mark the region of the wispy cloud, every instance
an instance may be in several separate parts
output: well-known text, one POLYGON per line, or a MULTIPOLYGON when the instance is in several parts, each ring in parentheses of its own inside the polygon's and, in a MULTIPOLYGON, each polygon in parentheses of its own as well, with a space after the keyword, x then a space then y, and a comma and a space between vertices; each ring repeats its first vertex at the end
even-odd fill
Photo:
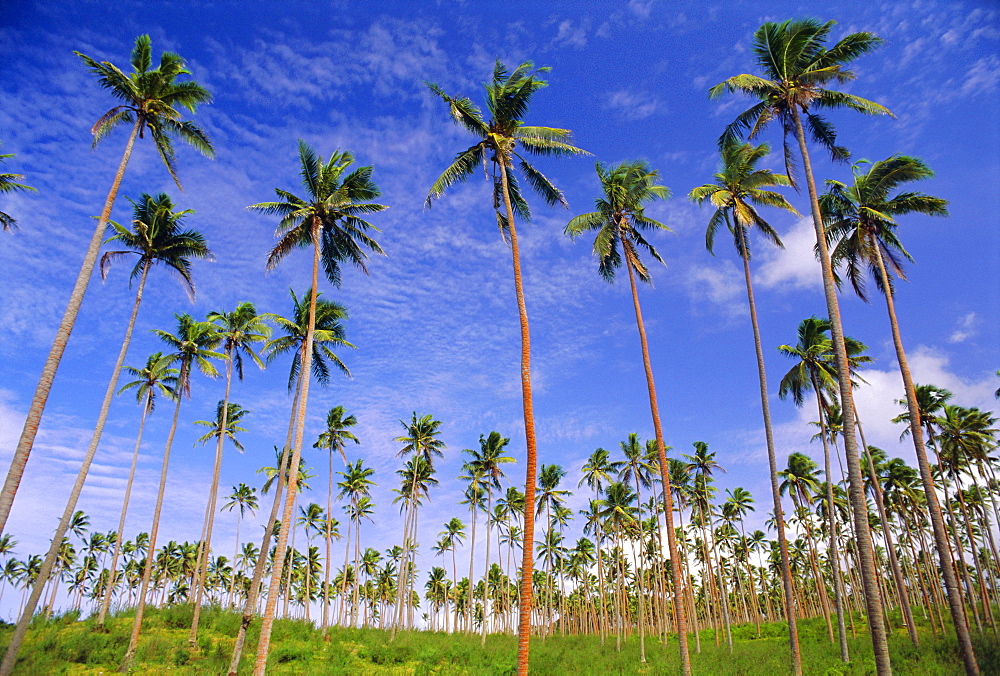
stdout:
POLYGON ((955 328, 948 339, 950 343, 960 343, 964 342, 976 334, 976 329, 979 323, 979 318, 975 312, 968 312, 959 319, 955 328))
POLYGON ((608 95, 603 105, 604 109, 611 111, 623 119, 631 121, 646 119, 656 114, 665 114, 667 109, 660 99, 651 93, 631 90, 615 90, 608 95))

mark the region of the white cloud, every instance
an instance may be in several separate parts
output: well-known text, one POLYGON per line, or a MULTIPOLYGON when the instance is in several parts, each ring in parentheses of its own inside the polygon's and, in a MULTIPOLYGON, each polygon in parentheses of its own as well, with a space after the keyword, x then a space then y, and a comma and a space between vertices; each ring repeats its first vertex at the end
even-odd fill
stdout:
POLYGON ((963 94, 973 95, 989 93, 995 90, 1000 79, 1000 58, 992 54, 976 61, 969 70, 962 85, 961 90, 963 94))
POLYGON ((612 111, 622 118, 631 121, 645 119, 657 113, 662 114, 666 113, 666 106, 655 96, 647 92, 640 92, 629 90, 618 90, 610 93, 602 108, 612 111))
POLYGON ((969 312, 960 318, 948 340, 952 343, 960 343, 965 341, 972 337, 976 334, 976 329, 979 323, 978 318, 975 312, 969 312))
POLYGON ((744 298, 745 284, 740 273, 732 261, 725 261, 720 265, 710 266, 702 264, 693 265, 683 276, 685 287, 695 306, 695 312, 701 314, 704 304, 708 303, 719 309, 729 318, 743 315, 747 312, 744 298))
POLYGON ((571 19, 566 19, 558 22, 557 34, 551 43, 555 46, 567 46, 582 49, 587 45, 587 29, 584 23, 575 24, 571 19))
POLYGON ((790 231, 781 235, 785 248, 767 248, 760 255, 761 264, 756 273, 756 278, 762 287, 784 289, 817 288, 822 286, 822 281, 820 267, 813 250, 816 241, 814 227, 811 218, 798 219, 790 231))

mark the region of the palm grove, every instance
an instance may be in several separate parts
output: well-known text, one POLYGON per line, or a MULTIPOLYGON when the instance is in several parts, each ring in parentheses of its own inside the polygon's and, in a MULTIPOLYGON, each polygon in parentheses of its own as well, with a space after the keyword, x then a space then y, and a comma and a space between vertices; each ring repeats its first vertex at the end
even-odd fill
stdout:
MULTIPOLYGON (((486 206, 511 254, 521 342, 520 376, 525 434, 524 483, 515 478, 504 432, 487 429, 462 452, 462 499, 453 518, 438 526, 419 519, 441 480, 434 463, 447 451, 435 415, 416 411, 400 421, 396 477, 374 475, 348 406, 331 408, 317 437, 305 433, 310 390, 346 373, 348 309, 330 299, 348 267, 367 274, 370 255, 384 255, 371 218, 385 209, 372 166, 356 167, 352 153, 338 149, 326 157, 299 140, 299 189, 274 188, 275 198, 248 207, 277 219, 276 243, 266 258, 271 269, 300 247, 311 257, 311 288, 291 292, 286 314, 261 311, 249 300, 200 318, 178 313, 176 327, 156 328, 163 350, 125 365, 146 282, 170 268, 193 297, 195 260, 213 257, 193 214, 162 193, 131 198, 132 220, 124 225, 109 220, 135 143, 152 144, 179 188, 173 143, 181 139, 211 158, 214 149, 205 131, 183 117, 211 99, 176 54, 164 53, 155 68, 149 37, 136 38, 129 71, 77 54, 117 103, 92 126, 95 146, 121 127, 130 130, 125 149, 37 388, 0 499, 0 527, 6 524, 56 373, 94 267, 129 261, 136 295, 95 429, 47 553, 19 557, 13 537, 1 537, 0 589, 20 589, 19 617, 0 670, 11 674, 32 618, 61 609, 96 615, 99 627, 126 610, 133 631, 121 667, 134 663, 147 606, 193 605, 189 642, 195 647, 203 605, 231 608, 243 616, 233 643, 230 674, 239 669, 249 627, 261 619, 253 671, 265 673, 275 618, 301 617, 323 628, 361 626, 415 630, 518 635, 517 673, 527 673, 531 636, 592 634, 616 646, 635 639, 643 662, 649 649, 676 649, 685 674, 707 628, 732 651, 732 626, 784 622, 791 672, 802 673, 798 620, 820 617, 843 662, 850 661, 847 633, 869 632, 878 673, 892 673, 887 636, 903 631, 917 644, 916 617, 929 624, 933 635, 954 636, 967 673, 979 673, 972 639, 997 628, 998 587, 996 418, 989 412, 963 406, 942 388, 912 381, 893 299, 909 256, 898 234, 899 216, 946 216, 947 203, 910 185, 933 174, 920 158, 902 155, 852 165, 850 181, 815 181, 809 152, 850 159, 825 112, 892 116, 888 108, 835 88, 855 78, 847 66, 882 42, 871 33, 853 33, 828 46, 833 24, 806 20, 764 24, 753 37, 757 74, 736 74, 709 90, 712 97, 742 93, 752 105, 720 132, 718 173, 688 196, 707 208, 706 247, 714 253, 721 233, 729 232, 745 276, 772 490, 764 500, 739 487, 718 494, 716 454, 701 440, 673 449, 666 444, 637 282, 651 282, 650 260, 662 262, 654 237, 668 227, 647 215, 644 207, 671 194, 646 161, 597 166, 596 210, 570 218, 564 232, 574 239, 592 236, 598 274, 611 283, 625 267, 655 434, 648 440, 626 431, 611 449, 597 448, 584 460, 579 486, 564 481, 568 470, 536 455, 529 321, 517 229, 530 221, 532 191, 548 205, 567 205, 561 190, 528 159, 587 154, 565 129, 526 124, 532 97, 548 85, 531 61, 510 69, 498 60, 485 87, 485 108, 428 83, 455 123, 475 137, 428 190, 428 206, 483 167, 492 203, 486 206), (788 330, 789 344, 765 347, 761 341, 751 273, 753 247, 783 245, 766 218, 772 209, 798 214, 796 201, 813 221, 827 307, 788 330), (895 421, 914 444, 916 468, 868 444, 852 390, 863 381, 867 347, 844 332, 838 294, 883 297, 904 386, 895 421), (224 378, 224 399, 199 404, 214 413, 200 441, 215 450, 201 531, 189 542, 159 539, 173 439, 200 377, 224 378), (289 368, 287 434, 274 442, 275 462, 232 488, 220 485, 221 464, 255 417, 238 403, 243 379, 262 368, 289 368), (118 524, 99 531, 76 506, 116 394, 134 395, 138 409, 135 448, 118 524), (170 417, 151 524, 129 523, 128 512, 145 421, 166 408, 170 417), (815 407, 815 442, 822 447, 823 467, 799 451, 780 459, 771 426, 770 393, 815 407), (377 510, 402 522, 402 540, 385 549, 374 548, 364 535, 377 510), (776 125, 782 132, 785 174, 761 168, 771 148, 760 138, 776 125), (238 539, 233 552, 212 549, 216 518, 235 519, 238 539), (396 485, 393 505, 375 505, 370 490, 379 481, 396 485), (246 515, 267 514, 262 539, 239 530, 246 515), (746 529, 745 519, 754 510, 769 511, 769 532, 746 529), (584 491, 590 506, 576 514, 565 505, 572 491, 584 491), (787 371, 775 386, 766 379, 765 360, 787 371), (421 549, 436 565, 418 570, 421 549)), ((29 190, 19 174, 0 174, 0 191, 29 190)), ((14 218, 0 213, 4 230, 16 227, 14 218)))

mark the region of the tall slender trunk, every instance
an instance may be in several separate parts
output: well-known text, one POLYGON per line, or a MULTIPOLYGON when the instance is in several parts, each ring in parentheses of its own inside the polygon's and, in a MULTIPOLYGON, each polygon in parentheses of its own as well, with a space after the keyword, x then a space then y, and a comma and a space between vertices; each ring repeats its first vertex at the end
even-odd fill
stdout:
POLYGON ((152 398, 152 391, 150 387, 143 402, 139 428, 130 467, 129 477, 127 483, 113 552, 110 570, 108 587, 105 591, 101 604, 97 623, 99 627, 103 628, 108 611, 114 586, 114 580, 120 553, 125 524, 143 433, 145 421, 149 412, 152 398))
POLYGON ((300 373, 302 374, 300 385, 299 407, 295 433, 293 438, 292 455, 289 465, 287 493, 277 543, 277 550, 261 627, 259 644, 254 666, 254 676, 264 676, 267 660, 280 580, 280 572, 284 562, 289 526, 292 520, 298 482, 298 470, 303 439, 310 381, 315 325, 320 249, 320 221, 314 215, 312 225, 313 260, 312 271, 312 281, 306 337, 300 373))
POLYGON ((220 417, 220 428, 216 448, 212 482, 206 508, 206 519, 204 527, 204 536, 199 548, 199 554, 194 579, 194 588, 190 594, 194 604, 192 623, 188 640, 192 646, 196 645, 204 585, 211 545, 223 453, 223 449, 228 421, 228 409, 231 387, 234 355, 232 346, 227 351, 227 363, 226 384, 220 417))
POLYGON ((906 398, 910 430, 925 495, 944 584, 960 650, 967 674, 978 674, 979 671, 964 610, 961 592, 953 569, 950 564, 948 553, 947 535, 926 452, 921 431, 921 421, 915 388, 903 345, 895 310, 893 295, 880 246, 875 246, 876 260, 883 287, 893 340, 906 398))
POLYGON ((131 667, 136 650, 144 612, 146 604, 146 596, 152 571, 152 567, 156 549, 156 543, 165 489, 171 449, 176 429, 186 381, 190 371, 190 362, 186 359, 182 364, 178 379, 178 395, 170 430, 167 439, 164 451, 156 503, 149 538, 148 551, 144 568, 129 644, 120 670, 127 673, 131 667))
POLYGON ((740 239, 745 280, 756 355, 762 412, 768 458, 772 498, 780 557, 780 563, 786 620, 788 628, 791 668, 793 676, 801 676, 801 654, 794 605, 794 586, 791 571, 782 505, 781 504, 777 462, 769 404, 767 380, 754 294, 752 285, 747 246, 744 229, 737 224, 737 230, 740 239))
POLYGON ((73 515, 94 457, 100 441, 130 342, 149 269, 147 264, 143 270, 121 348, 104 396, 95 429, 69 497, 62 516, 51 541, 49 549, 36 577, 30 594, 13 633, 2 663, 0 663, 0 674, 7 676, 13 670, 19 649, 45 585, 57 561, 60 547, 73 515))
MULTIPOLYGON (((534 503, 537 468, 536 439, 530 369, 530 338, 528 317, 524 297, 518 243, 514 216, 509 191, 507 172, 510 158, 499 157, 503 198, 510 238, 516 299, 518 310, 521 344, 521 356, 520 373, 526 444, 526 467, 524 525, 519 605, 517 675, 524 676, 528 674, 530 644, 535 507, 534 503)), ((472 583, 470 579, 470 602, 472 583)))
POLYGON ((331 548, 332 504, 333 474, 333 449, 329 449, 328 478, 328 497, 326 511, 325 538, 324 579, 323 594, 322 628, 324 640, 328 635, 329 578, 331 563, 331 548))
POLYGON ((490 515, 492 512, 492 487, 488 488, 488 507, 486 519, 487 532, 486 541, 486 556, 484 574, 483 622, 481 629, 481 647, 485 647, 487 618, 486 609, 487 611, 487 604, 488 590, 489 586, 488 581, 490 562, 490 515))
POLYGON ((849 481, 849 493, 858 544, 859 560, 876 670, 880 676, 888 676, 892 671, 885 626, 882 621, 882 600, 878 586, 878 577, 871 551, 871 535, 868 522, 868 507, 865 499, 858 454, 852 382, 837 294, 811 163, 799 109, 793 105, 791 110, 807 185, 822 273, 824 293, 829 315, 842 409, 845 452, 849 481))
MULTIPOLYGON (((282 477, 290 473, 290 449, 295 425, 298 415, 300 387, 297 382, 293 400, 286 439, 278 463, 278 472, 275 484, 275 493, 268 519, 265 525, 265 531, 249 588, 236 638, 227 676, 236 676, 241 659, 248 628, 257 613, 258 600, 274 526, 283 495, 284 483, 282 477)), ((300 368, 299 379, 303 378, 300 368)))
POLYGON ((683 582, 673 521, 673 507, 669 475, 669 468, 666 456, 655 386, 644 325, 635 280, 634 272, 628 255, 626 255, 626 267, 628 271, 633 303, 641 345, 642 355, 657 448, 657 454, 662 485, 666 526, 671 563, 671 579, 674 589, 674 622, 678 636, 681 665, 684 676, 690 676, 691 672, 690 656, 686 638, 687 624, 683 601, 683 582))
MULTIPOLYGON (((143 123, 141 119, 137 118, 130 135, 117 171, 92 236, 62 319, 56 333, 38 383, 6 478, 0 494, 0 533, 4 532, 6 523, 38 430, 43 412, 62 356, 67 344, 91 277, 111 212, 137 136, 143 123)), ((12 639, 11 646, 19 646, 20 640, 15 644, 12 639)))

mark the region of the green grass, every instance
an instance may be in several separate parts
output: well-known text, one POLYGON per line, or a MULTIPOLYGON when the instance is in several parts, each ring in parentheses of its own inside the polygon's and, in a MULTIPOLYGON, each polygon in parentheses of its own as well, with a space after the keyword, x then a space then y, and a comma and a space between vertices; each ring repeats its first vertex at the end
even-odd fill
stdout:
MULTIPOLYGON (((320 632, 304 621, 278 620, 274 627, 268 672, 275 674, 365 674, 499 676, 514 673, 516 638, 504 635, 489 636, 483 649, 478 637, 425 632, 401 632, 391 644, 387 633, 376 629, 334 629, 325 643, 320 632)), ((186 605, 148 610, 133 674, 218 674, 226 672, 239 617, 236 613, 207 608, 202 612, 198 647, 188 647, 187 637, 192 607, 186 605)), ((22 648, 16 674, 95 674, 116 671, 128 643, 132 614, 127 612, 109 619, 106 632, 97 631, 94 620, 79 621, 73 612, 46 622, 37 618, 22 648)), ((615 650, 615 636, 609 636, 603 646, 597 636, 556 636, 532 639, 531 673, 580 676, 614 674, 678 674, 678 649, 675 639, 664 645, 651 636, 646 639, 647 662, 640 665, 638 636, 627 636, 620 653, 615 650)), ((778 676, 788 672, 787 641, 783 624, 764 625, 759 639, 753 625, 734 627, 734 650, 731 656, 724 642, 716 648, 713 630, 701 631, 702 652, 696 655, 692 641, 692 664, 695 674, 721 674, 778 676)), ((823 619, 800 623, 804 674, 874 674, 871 644, 857 617, 858 637, 850 639, 851 663, 840 663, 838 647, 828 642, 823 619)), ((921 628, 921 648, 912 647, 904 631, 897 629, 889 640, 895 675, 941 676, 964 673, 953 640, 933 639, 925 626, 921 628)), ((991 633, 975 641, 983 674, 1000 674, 1000 644, 991 633)), ((250 672, 257 641, 257 627, 251 629, 240 673, 250 672)), ((0 627, 0 648, 8 642, 12 627, 0 627)))

